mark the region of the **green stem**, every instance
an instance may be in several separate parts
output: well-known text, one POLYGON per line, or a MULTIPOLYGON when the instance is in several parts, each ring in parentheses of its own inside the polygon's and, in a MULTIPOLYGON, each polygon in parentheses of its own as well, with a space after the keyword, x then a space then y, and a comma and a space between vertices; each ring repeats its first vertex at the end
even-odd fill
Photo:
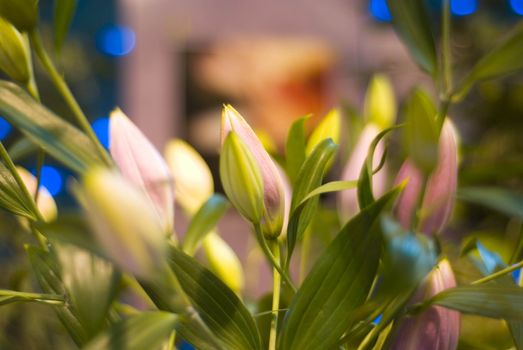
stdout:
POLYGON ((473 285, 482 284, 493 280, 501 277, 523 267, 523 261, 520 261, 520 262, 516 264, 503 269, 496 272, 490 275, 472 282, 471 285, 473 285))
POLYGON ((451 60, 452 56, 451 51, 450 37, 451 21, 450 4, 450 0, 443 0, 442 19, 442 54, 443 76, 443 93, 445 97, 447 100, 453 88, 451 60))
POLYGON ((297 291, 289 276, 282 268, 280 264, 276 259, 272 253, 263 235, 261 228, 259 224, 254 225, 255 229, 256 237, 258 241, 259 245, 263 252, 270 262, 273 267, 278 271, 286 284, 291 288, 294 293, 297 291))
POLYGON ((38 206, 38 199, 40 191, 39 191, 41 184, 41 171, 45 161, 45 153, 42 148, 39 148, 37 154, 37 155, 36 178, 37 182, 35 189, 34 197, 34 201, 38 206))
POLYGON ((43 302, 51 304, 64 304, 64 297, 61 295, 53 294, 35 293, 6 290, 0 289, 0 296, 14 297, 19 298, 23 300, 32 301, 43 302))
POLYGON ((32 46, 37 56, 46 70, 55 86, 64 99, 67 104, 72 111, 77 122, 95 146, 101 156, 106 162, 108 165, 112 163, 110 158, 106 151, 96 136, 88 120, 73 95, 64 79, 58 72, 56 68, 45 49, 38 31, 34 30, 29 33, 32 46))
MULTIPOLYGON (((272 306, 271 308, 272 312, 271 327, 269 337, 269 350, 276 350, 277 329, 278 325, 279 308, 281 285, 281 276, 277 269, 273 266, 273 293, 272 306)), ((273 255, 278 261, 280 258, 280 248, 277 239, 271 241, 273 255)))

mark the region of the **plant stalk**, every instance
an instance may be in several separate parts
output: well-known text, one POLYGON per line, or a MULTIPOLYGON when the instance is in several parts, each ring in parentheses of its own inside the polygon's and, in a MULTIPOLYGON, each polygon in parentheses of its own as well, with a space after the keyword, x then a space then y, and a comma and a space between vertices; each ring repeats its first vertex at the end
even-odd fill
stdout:
MULTIPOLYGON (((269 337, 269 350, 276 350, 277 331, 278 325, 279 307, 281 287, 281 276, 277 269, 273 266, 273 291, 272 308, 271 306, 272 314, 271 325, 269 337)), ((280 260, 280 248, 277 239, 271 241, 271 249, 276 260, 280 260)))
POLYGON ((29 33, 31 41, 31 44, 37 56, 46 70, 55 86, 64 99, 67 104, 72 111, 75 118, 78 124, 95 146, 102 158, 109 166, 112 162, 111 159, 102 145, 96 136, 87 118, 81 109, 64 79, 58 72, 54 64, 47 53, 44 47, 38 31, 34 30, 29 33))
POLYGON ((490 275, 477 280, 472 282, 471 285, 473 285, 482 284, 493 280, 501 277, 523 267, 523 260, 516 264, 503 269, 496 272, 490 275))

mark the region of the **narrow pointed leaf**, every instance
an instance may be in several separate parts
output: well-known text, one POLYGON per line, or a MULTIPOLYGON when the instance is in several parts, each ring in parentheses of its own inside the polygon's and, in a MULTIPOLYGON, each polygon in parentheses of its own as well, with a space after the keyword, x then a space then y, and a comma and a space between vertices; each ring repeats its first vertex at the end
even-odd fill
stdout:
POLYGON ((107 331, 101 334, 94 339, 86 346, 81 349, 85 350, 140 350, 145 349, 160 350, 169 337, 170 334, 174 329, 179 319, 175 314, 159 311, 146 312, 120 322, 116 324, 107 331))
POLYGON ((220 219, 225 213, 229 207, 229 203, 226 198, 218 194, 215 194, 209 198, 205 204, 196 212, 190 223, 183 241, 182 247, 185 252, 190 255, 193 255, 201 242, 205 237, 216 225, 220 219))
POLYGON ((317 207, 319 198, 317 197, 310 198, 308 202, 304 205, 300 205, 304 198, 308 196, 310 192, 320 186, 329 163, 336 151, 337 147, 335 143, 330 139, 326 139, 316 146, 312 153, 308 156, 301 168, 296 181, 292 198, 290 216, 287 234, 288 247, 287 262, 290 260, 296 243, 299 237, 305 230, 309 224, 317 207))
POLYGON ((3 163, 0 163, 0 207, 16 215, 22 216, 34 221, 38 218, 37 210, 34 203, 31 198, 28 198, 25 192, 21 189, 11 173, 5 166, 3 163))
POLYGON ((0 114, 33 142, 41 147, 53 157, 74 171, 81 173, 93 165, 105 165, 93 143, 80 131, 75 127, 61 119, 48 109, 29 96, 23 89, 12 83, 0 80, 0 114))
POLYGON ((503 318, 507 320, 523 320, 523 288, 518 286, 502 286, 496 283, 489 283, 487 284, 463 286, 450 289, 438 294, 426 303, 439 305, 466 313, 476 314, 493 318, 503 318))
POLYGON ((282 350, 333 349, 351 323, 352 312, 366 300, 377 271, 381 248, 381 231, 378 218, 383 210, 398 194, 400 188, 396 188, 382 197, 362 211, 346 224, 316 263, 294 298, 286 315, 279 343, 282 350))
POLYGON ((311 117, 307 116, 297 120, 292 124, 287 137, 285 150, 286 158, 286 168, 288 176, 292 183, 296 181, 299 171, 306 157, 305 148, 306 150, 306 139, 305 122, 311 117))
POLYGON ((431 31, 429 19, 425 9, 423 0, 386 0, 392 16, 394 27, 397 32, 408 48, 415 62, 425 71, 436 77, 437 67, 437 59, 434 39, 431 31))
POLYGON ((60 51, 62 47, 71 23, 76 9, 77 0, 55 0, 54 13, 54 33, 55 45, 58 51, 60 51))
POLYGON ((465 95, 474 83, 478 81, 494 78, 515 72, 519 70, 523 69, 523 60, 520 59, 523 55, 523 23, 519 23, 502 42, 488 53, 477 63, 469 74, 465 79, 460 90, 457 95, 461 97, 465 95))
POLYGON ((233 291, 226 286, 222 281, 192 258, 181 251, 173 247, 171 251, 170 265, 177 277, 184 291, 191 301, 198 314, 220 342, 224 344, 226 349, 235 350, 256 350, 261 349, 260 335, 253 318, 242 302, 233 291))
POLYGON ((506 189, 491 187, 468 187, 462 188, 458 191, 458 198, 473 203, 478 204, 497 211, 506 215, 523 219, 523 195, 518 194, 513 191, 506 189))

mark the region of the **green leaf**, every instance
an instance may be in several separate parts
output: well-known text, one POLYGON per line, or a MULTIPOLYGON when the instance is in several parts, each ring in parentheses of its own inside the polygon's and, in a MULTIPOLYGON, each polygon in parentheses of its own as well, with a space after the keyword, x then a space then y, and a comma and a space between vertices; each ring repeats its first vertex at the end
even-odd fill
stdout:
POLYGON ((6 73, 11 78, 25 85, 29 80, 30 75, 29 60, 29 56, 25 46, 23 37, 14 26, 3 18, 0 16, 0 31, 1 35, 0 44, 0 70, 6 73))
POLYGON ((68 296, 68 303, 75 309, 75 314, 90 337, 94 336, 104 327, 110 304, 114 298, 119 277, 109 262, 86 251, 82 250, 70 245, 55 245, 60 265, 62 269, 61 273, 68 296))
POLYGON ((55 45, 58 51, 60 51, 68 31, 74 15, 76 8, 77 0, 55 0, 54 13, 54 25, 55 45))
POLYGON ((299 206, 303 205, 310 199, 314 197, 325 193, 336 192, 354 188, 357 186, 357 181, 333 181, 324 184, 316 188, 312 191, 304 198, 302 200, 299 204, 299 206))
POLYGON ((65 302, 63 295, 51 294, 31 293, 0 289, 0 305, 3 305, 15 302, 35 302, 44 304, 55 305, 63 305, 65 302))
POLYGON ((434 304, 457 310, 464 313, 476 314, 493 318, 503 318, 507 320, 523 320, 523 288, 516 286, 501 285, 497 283, 486 283, 488 284, 468 285, 446 290, 436 295, 426 303, 427 305, 434 304))
POLYGON ((502 42, 483 57, 474 67, 462 83, 461 88, 456 94, 458 99, 464 96, 469 90, 475 82, 483 80, 490 79, 515 72, 519 70, 523 69, 523 61, 521 58, 523 55, 523 23, 519 23, 502 42))
POLYGON ((397 126, 390 127, 378 133, 370 145, 364 165, 362 167, 358 180, 357 191, 359 208, 363 209, 375 201, 373 193, 372 177, 383 165, 385 160, 386 152, 384 153, 377 170, 373 169, 375 151, 380 141, 390 132, 403 125, 399 125, 397 126))
POLYGON ((10 82, 0 81, 0 114, 8 121, 16 127, 28 138, 66 166, 79 173, 85 171, 89 166, 98 165, 104 165, 104 161, 98 156, 99 153, 91 141, 75 127, 61 119, 48 109, 37 102, 18 86, 10 82))
POLYGON ((403 135, 403 140, 404 148, 407 154, 418 168, 428 174, 435 168, 438 160, 438 154, 439 134, 436 122, 436 110, 428 94, 422 90, 416 88, 411 93, 406 103, 404 111, 406 124, 403 135))
POLYGON ((259 332, 251 315, 236 294, 211 272, 199 264, 196 260, 174 247, 171 250, 170 265, 181 285, 200 317, 226 349, 235 350, 254 350, 261 349, 261 342, 259 332))
POLYGON ((0 163, 0 207, 16 215, 25 217, 33 221, 37 220, 38 216, 34 201, 30 198, 28 198, 26 194, 18 185, 12 174, 3 163, 0 163))
POLYGON ((16 163, 25 158, 29 157, 33 155, 38 151, 39 147, 35 144, 25 137, 21 137, 21 138, 12 143, 9 147, 8 152, 13 162, 16 163))
POLYGON ((311 116, 306 116, 297 120, 292 124, 287 137, 285 150, 286 158, 286 169, 290 180, 294 185, 301 167, 306 158, 305 148, 306 150, 306 138, 305 123, 311 116))
POLYGON ((491 187, 466 187, 459 190, 457 195, 459 199, 484 206, 497 211, 508 216, 523 219, 523 195, 519 194, 507 189, 491 187))
POLYGON ((140 350, 144 349, 159 350, 168 339, 178 321, 178 317, 174 314, 160 311, 154 311, 152 312, 145 312, 115 324, 112 328, 98 336, 81 349, 86 350, 140 350))
POLYGON ((377 271, 381 249, 381 239, 380 224, 378 218, 386 206, 394 200, 399 192, 399 188, 396 188, 359 213, 345 225, 323 254, 318 260, 294 298, 287 313, 279 341, 280 349, 285 350, 330 349, 334 348, 340 338, 349 327, 352 321, 352 312, 366 300, 377 271))
POLYGON ((293 252, 296 243, 301 234, 305 231, 311 220, 318 204, 319 198, 317 197, 310 198, 306 204, 302 203, 303 199, 307 197, 311 191, 320 186, 329 163, 337 149, 337 145, 330 139, 326 139, 319 143, 305 161, 300 170, 295 185, 291 205, 290 216, 287 234, 288 247, 287 262, 289 262, 293 252))
MULTIPOLYGON (((45 293, 52 294, 65 295, 64 287, 61 279, 60 268, 54 255, 39 248, 32 246, 26 246, 26 250, 34 273, 38 281, 40 286, 45 293)), ((76 344, 80 346, 84 344, 89 340, 89 336, 72 310, 68 307, 55 308, 55 312, 65 328, 76 344)))
POLYGON ((193 255, 201 242, 205 237, 216 225, 220 219, 225 213, 229 207, 229 203, 226 198, 219 194, 215 194, 209 198, 196 213, 193 217, 190 223, 183 241, 182 248, 188 255, 193 255))
POLYGON ((420 67, 422 69, 435 77, 437 72, 437 59, 435 45, 433 36, 430 26, 430 20, 424 7, 423 0, 386 0, 392 16, 394 28, 397 32, 408 48, 413 58, 420 67))

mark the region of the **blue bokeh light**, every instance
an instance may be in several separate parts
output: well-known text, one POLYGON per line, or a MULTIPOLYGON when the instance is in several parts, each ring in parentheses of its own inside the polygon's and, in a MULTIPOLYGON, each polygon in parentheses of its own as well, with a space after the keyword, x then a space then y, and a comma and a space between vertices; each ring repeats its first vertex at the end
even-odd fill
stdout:
POLYGON ((123 26, 113 25, 115 26, 109 26, 105 28, 99 33, 98 40, 98 44, 100 51, 110 56, 118 57, 127 55, 134 49, 136 42, 136 37, 135 33, 131 28, 123 26))
POLYGON ((12 130, 12 127, 4 118, 0 117, 0 140, 4 140, 10 134, 12 130))
POLYGON ((109 118, 105 117, 104 117, 96 119, 92 124, 92 127, 96 135, 100 141, 103 146, 107 149, 109 146, 109 118))
POLYGON ((478 5, 477 0, 451 0, 450 3, 451 13, 457 16, 464 16, 469 15, 473 13, 477 10, 478 5))
POLYGON ((372 322, 375 325, 379 324, 380 320, 381 321, 383 314, 378 315, 372 322))
POLYGON ((509 2, 512 9, 517 15, 519 15, 523 16, 523 0, 510 0, 509 2))
POLYGON ((522 269, 518 269, 512 272, 512 274, 513 278, 516 283, 519 283, 520 277, 521 277, 522 269))
POLYGON ((369 5, 369 11, 372 16, 376 19, 383 22, 390 22, 392 19, 392 17, 389 10, 387 5, 386 0, 370 0, 369 5))
MULTIPOLYGON (((62 175, 58 169, 52 166, 46 166, 48 165, 42 167, 41 172, 41 181, 40 179, 41 186, 44 186, 49 192, 53 196, 58 195, 62 190, 64 181, 62 175)), ((36 173, 36 169, 33 173, 34 174, 36 173)))

